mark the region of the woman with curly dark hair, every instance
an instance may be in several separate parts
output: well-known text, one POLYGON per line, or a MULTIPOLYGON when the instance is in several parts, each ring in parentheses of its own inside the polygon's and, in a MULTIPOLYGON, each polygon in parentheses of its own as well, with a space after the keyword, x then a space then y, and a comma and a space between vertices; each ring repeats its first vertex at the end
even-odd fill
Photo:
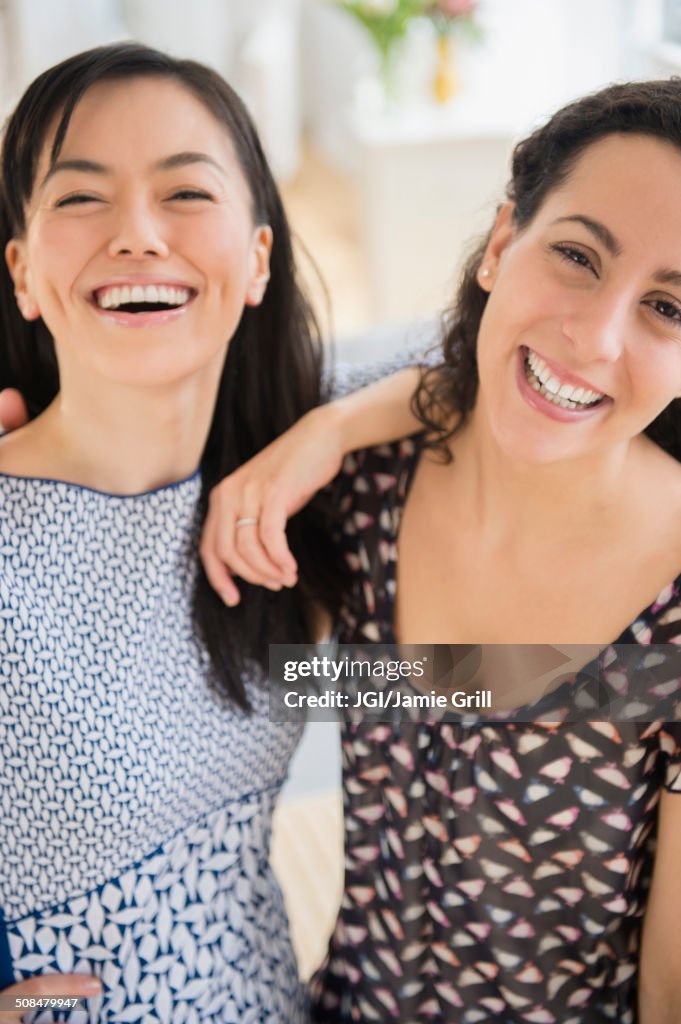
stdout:
MULTIPOLYGON (((440 365, 426 372, 414 397, 423 432, 396 444, 357 452, 347 460, 342 478, 342 542, 353 578, 339 615, 342 642, 597 645, 603 685, 617 698, 630 692, 621 652, 649 667, 650 644, 681 644, 681 86, 680 80, 618 84, 566 106, 515 149, 507 197, 488 236, 471 256, 445 327, 440 365)), ((678 866, 681 849, 681 738, 678 671, 651 691, 640 719, 574 716, 585 694, 574 680, 547 694, 532 693, 487 720, 345 724, 343 737, 346 820, 346 891, 326 964, 314 984, 317 1020, 328 1022, 387 1020, 551 1024, 671 1024, 681 1019, 681 901, 678 866)), ((269 525, 253 548, 284 561, 284 541, 275 524, 300 473, 311 488, 309 418, 219 487, 214 504, 235 516, 246 485, 250 513, 269 525)), ((219 583, 220 551, 230 565, 235 546, 228 525, 226 542, 216 530, 206 553, 210 576, 219 583)))

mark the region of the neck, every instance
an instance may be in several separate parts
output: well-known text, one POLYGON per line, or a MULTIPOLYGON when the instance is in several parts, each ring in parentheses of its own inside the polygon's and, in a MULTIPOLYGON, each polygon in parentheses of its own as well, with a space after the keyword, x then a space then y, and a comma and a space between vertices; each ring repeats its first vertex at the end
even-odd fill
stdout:
POLYGON ((218 382, 216 376, 207 388, 207 381, 194 378, 184 382, 142 388, 130 386, 72 387, 70 380, 62 378, 60 393, 48 409, 26 429, 31 474, 56 477, 96 489, 118 494, 141 493, 185 478, 193 473, 199 464, 211 422, 218 382), (36 459, 39 471, 35 473, 36 459))
POLYGON ((622 509, 629 506, 626 496, 631 492, 631 480, 636 479, 640 491, 641 477, 634 469, 651 442, 642 437, 617 447, 583 457, 542 464, 524 462, 507 455, 495 441, 480 410, 476 407, 469 422, 453 443, 457 476, 465 481, 466 494, 470 496, 464 513, 492 546, 502 546, 531 551, 537 544, 578 541, 586 535, 594 539, 605 537, 622 520, 622 509))

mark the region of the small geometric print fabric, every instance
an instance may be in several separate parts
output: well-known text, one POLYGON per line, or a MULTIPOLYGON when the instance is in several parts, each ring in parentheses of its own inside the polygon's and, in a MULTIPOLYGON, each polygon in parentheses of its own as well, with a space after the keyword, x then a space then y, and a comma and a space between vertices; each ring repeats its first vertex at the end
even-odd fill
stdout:
MULTIPOLYGON (((216 697, 207 686, 205 653, 197 643, 191 623, 191 601, 196 564, 199 475, 177 484, 135 497, 114 496, 55 481, 0 476, 0 988, 35 973, 77 971, 97 974, 104 983, 104 998, 90 1002, 88 1018, 99 1023, 140 1021, 146 1024, 226 1024, 303 1022, 305 1011, 281 895, 268 863, 271 813, 302 726, 270 724, 265 688, 254 679, 247 685, 254 712, 248 715, 216 697)), ((83 1011, 68 1016, 44 1012, 34 1019, 84 1021, 83 1011)))
MULTIPOLYGON (((455 1024, 633 1024, 640 929, 652 870, 657 805, 662 787, 681 791, 681 728, 672 722, 570 721, 557 689, 552 714, 521 722, 349 722, 344 725, 343 745, 346 823, 346 883, 343 903, 325 964, 313 982, 314 1019, 326 1022, 451 1022, 455 1024)), ((397 539, 402 510, 419 454, 418 438, 353 454, 345 463, 342 543, 356 583, 342 619, 341 643, 393 642, 397 539)), ((617 640, 618 644, 681 643, 681 578, 668 586, 617 640)))

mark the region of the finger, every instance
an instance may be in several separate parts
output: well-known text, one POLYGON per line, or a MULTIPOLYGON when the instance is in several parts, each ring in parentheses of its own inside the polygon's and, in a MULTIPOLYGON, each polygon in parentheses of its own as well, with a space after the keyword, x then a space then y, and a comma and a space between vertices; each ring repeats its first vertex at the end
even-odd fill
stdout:
POLYGON ((280 505, 271 502, 263 511, 259 531, 260 539, 271 561, 279 567, 285 582, 289 585, 296 581, 298 568, 296 561, 289 549, 286 534, 287 517, 284 508, 280 505))
POLYGON ((224 581, 223 570, 231 576, 238 576, 250 583, 267 587, 273 590, 282 589, 278 573, 269 576, 255 570, 241 555, 235 545, 236 526, 237 516, 236 512, 225 508, 226 503, 222 502, 221 515, 217 517, 214 509, 209 516, 213 524, 202 543, 202 557, 204 565, 208 564, 217 583, 221 585, 224 581))
POLYGON ((209 582, 227 606, 232 607, 236 606, 240 600, 240 594, 225 563, 218 557, 216 552, 217 548, 215 536, 214 520, 209 516, 204 526, 201 542, 199 548, 199 553, 209 582))
POLYGON ((0 1005, 3 1009, 0 1013, 0 1024, 13 1024, 24 1020, 28 1009, 19 1007, 15 1010, 11 1008, 13 1001, 28 997, 53 997, 87 999, 102 994, 102 982, 93 975, 79 974, 42 974, 24 980, 6 988, 0 994, 0 1005))
POLYGON ((274 583, 280 588, 282 581, 280 567, 271 561, 260 540, 259 531, 260 516, 263 504, 261 487, 257 482, 247 480, 242 489, 239 515, 234 524, 233 546, 240 559, 247 565, 250 572, 255 577, 252 581, 267 586, 274 583))
POLYGON ((5 388, 0 393, 0 429, 6 432, 11 431, 25 424, 28 420, 28 415, 25 402, 22 395, 18 390, 11 388, 5 388))
MULTIPOLYGON (((248 566, 251 571, 258 576, 264 584, 267 580, 282 584, 282 570, 280 566, 271 560, 261 541, 258 522, 245 524, 238 526, 238 519, 235 528, 234 547, 239 556, 248 566)), ((249 516, 243 518, 258 518, 249 516)))
POLYGON ((276 576, 266 575, 254 569, 248 561, 242 557, 236 546, 226 550, 218 544, 217 556, 223 563, 227 565, 231 573, 253 584, 263 586, 275 591, 280 590, 282 585, 277 572, 276 576))
POLYGON ((102 981, 94 975, 79 973, 64 974, 58 973, 36 975, 14 984, 3 990, 2 995, 42 995, 90 997, 102 993, 102 981))
POLYGON ((224 574, 216 563, 216 559, 230 576, 238 576, 250 583, 267 587, 272 590, 280 590, 282 585, 281 570, 269 560, 258 539, 255 545, 237 535, 245 530, 253 534, 253 524, 236 527, 238 519, 257 519, 260 507, 259 488, 251 482, 237 487, 232 479, 232 485, 228 492, 224 481, 210 492, 209 509, 201 551, 204 564, 211 571, 211 584, 221 586, 225 583, 224 574))

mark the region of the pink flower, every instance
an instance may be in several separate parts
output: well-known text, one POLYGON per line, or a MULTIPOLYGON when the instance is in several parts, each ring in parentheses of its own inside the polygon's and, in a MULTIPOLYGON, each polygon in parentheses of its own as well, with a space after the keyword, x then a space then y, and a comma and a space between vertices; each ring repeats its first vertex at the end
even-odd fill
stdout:
POLYGON ((436 7, 441 13, 447 17, 454 18, 460 16, 472 14, 477 6, 477 0, 438 0, 436 7))

